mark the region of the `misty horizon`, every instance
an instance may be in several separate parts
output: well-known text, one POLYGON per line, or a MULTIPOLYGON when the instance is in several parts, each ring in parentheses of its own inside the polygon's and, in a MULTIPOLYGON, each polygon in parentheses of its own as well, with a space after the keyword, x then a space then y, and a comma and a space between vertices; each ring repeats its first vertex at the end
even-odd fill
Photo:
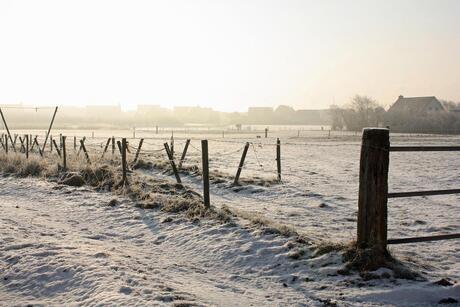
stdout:
POLYGON ((447 100, 460 101, 460 81, 456 73, 460 68, 460 28, 457 21, 460 2, 447 0, 437 1, 355 1, 347 3, 339 1, 322 2, 304 1, 205 1, 192 4, 186 1, 136 1, 131 5, 122 1, 89 1, 70 2, 49 0, 45 1, 0 1, 0 36, 2 40, 0 51, 0 81, 2 85, 0 104, 22 102, 33 105, 71 105, 120 104, 128 111, 136 104, 154 103, 170 108, 175 105, 211 107, 224 112, 243 111, 249 106, 266 106, 289 105, 297 109, 323 109, 332 104, 342 105, 356 94, 368 95, 384 105, 394 102, 394 98, 401 94, 407 96, 436 96, 447 100))

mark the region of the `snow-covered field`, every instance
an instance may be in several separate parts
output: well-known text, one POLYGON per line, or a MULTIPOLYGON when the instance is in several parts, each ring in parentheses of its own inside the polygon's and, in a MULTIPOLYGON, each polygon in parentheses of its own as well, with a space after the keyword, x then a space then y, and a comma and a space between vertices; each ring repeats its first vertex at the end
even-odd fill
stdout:
MULTIPOLYGON (((358 276, 337 276, 336 271, 341 266, 339 254, 333 253, 313 258, 313 252, 298 260, 288 259, 288 238, 264 233, 242 220, 237 226, 230 227, 207 220, 197 224, 177 216, 172 216, 173 221, 164 223, 170 216, 160 212, 137 210, 129 200, 121 200, 121 205, 114 207, 106 206, 112 196, 83 189, 62 187, 36 179, 1 178, 2 214, 0 218, 0 268, 2 275, 0 296, 4 305, 33 303, 54 304, 160 304, 191 303, 201 305, 289 305, 320 306, 331 301, 341 305, 431 305, 446 297, 460 298, 460 247, 458 240, 390 246, 392 254, 419 270, 428 280, 423 282, 386 279, 365 282, 358 276), (431 282, 445 278, 457 283, 450 287, 433 286, 431 282)), ((351 134, 327 137, 326 133, 284 132, 272 133, 268 139, 251 134, 244 135, 208 136, 193 135, 188 157, 184 165, 200 164, 200 138, 209 138, 210 168, 234 175, 245 141, 252 142, 241 178, 257 176, 276 178, 275 138, 280 136, 282 147, 282 184, 265 187, 252 185, 236 191, 226 183, 211 186, 211 203, 217 206, 223 205, 260 215, 278 222, 294 226, 298 231, 315 240, 348 241, 355 239, 360 138, 351 134)), ((389 237, 407 237, 460 232, 459 195, 450 195, 389 200, 389 237)), ((457 171, 460 163, 456 152, 391 153, 389 191, 403 191, 456 188, 460 183, 457 171)), ((414 144, 437 145, 460 144, 460 137, 392 135, 391 144, 414 144)), ((145 141, 143 159, 148 159, 150 154, 161 155, 162 142, 169 139, 165 135, 145 141)), ((198 191, 202 190, 200 178, 183 176, 183 181, 198 191)), ((87 139, 90 151, 99 150, 104 138, 87 139)), ((175 133, 175 151, 178 158, 184 142, 184 136, 175 133)), ((166 176, 158 171, 149 171, 150 176, 166 176)), ((131 146, 137 146, 137 140, 131 140, 131 146)))

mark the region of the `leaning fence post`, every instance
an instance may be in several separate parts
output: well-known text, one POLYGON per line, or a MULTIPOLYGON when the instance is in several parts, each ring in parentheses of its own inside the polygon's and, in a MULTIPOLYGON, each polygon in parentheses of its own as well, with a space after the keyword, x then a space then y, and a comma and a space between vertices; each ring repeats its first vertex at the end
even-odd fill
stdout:
POLYGON ((122 138, 121 147, 122 166, 122 173, 123 171, 122 177, 122 181, 123 185, 126 185, 127 183, 127 174, 126 155, 126 146, 127 148, 126 138, 122 138))
POLYGON ((278 181, 281 182, 281 147, 280 140, 281 139, 277 138, 276 153, 277 169, 278 181))
POLYGON ((61 157, 61 153, 59 147, 54 139, 53 138, 53 143, 56 151, 59 157, 61 157))
POLYGON ((53 125, 57 111, 58 111, 58 107, 56 106, 55 110, 52 117, 49 128, 46 135, 43 146, 41 150, 41 152, 43 152, 44 154, 44 152, 48 138, 49 135, 53 125))
POLYGON ((5 128, 7 132, 7 137, 9 137, 11 142, 12 142, 13 150, 16 151, 11 134, 6 121, 2 111, 0 107, 0 114, 5 128))
POLYGON ((82 149, 84 153, 88 164, 90 164, 91 163, 89 155, 84 144, 84 142, 85 138, 84 138, 80 140, 80 149, 82 149))
POLYGON ((117 141, 117 146, 119 150, 120 154, 121 156, 122 154, 122 145, 121 141, 117 141))
POLYGON ((201 141, 202 153, 202 166, 203 188, 203 194, 204 204, 206 208, 210 208, 210 201, 209 180, 209 170, 208 149, 208 142, 207 140, 203 140, 201 141))
POLYGON ((190 139, 187 139, 182 153, 181 158, 179 162, 178 168, 181 169, 183 162, 185 159, 188 148, 190 143, 190 139))
POLYGON ((141 138, 136 151, 135 157, 133 161, 133 163, 136 163, 138 159, 143 143, 144 139, 142 138, 141 138))
POLYGON ((387 210, 388 188, 389 150, 390 145, 389 140, 389 130, 378 128, 365 128, 363 131, 360 164, 358 212, 357 239, 358 247, 364 248, 371 247, 377 249, 378 253, 383 256, 386 252, 387 240, 387 210))
POLYGON ((167 142, 163 144, 165 145, 164 146, 169 160, 175 176, 177 183, 181 184, 181 180, 175 163, 173 158, 172 153, 167 142))
POLYGON ((234 181, 233 185, 238 185, 239 178, 242 170, 249 146, 250 145, 248 141, 245 145, 242 155, 236 175, 234 181))
POLYGON ((105 147, 101 156, 101 160, 103 158, 107 150, 111 140, 111 138, 108 138, 107 142, 106 143, 105 147))

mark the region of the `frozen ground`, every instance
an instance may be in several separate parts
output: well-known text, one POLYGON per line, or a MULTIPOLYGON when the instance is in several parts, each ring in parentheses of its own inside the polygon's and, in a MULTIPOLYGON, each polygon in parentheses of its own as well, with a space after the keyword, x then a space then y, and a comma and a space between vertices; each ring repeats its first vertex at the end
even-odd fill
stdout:
MULTIPOLYGON (((289 305, 320 306, 330 301, 346 306, 363 305, 431 305, 446 297, 460 298, 460 247, 457 240, 390 246, 395 256, 418 269, 429 280, 425 282, 412 282, 390 279, 365 282, 358 276, 337 276, 336 272, 340 265, 340 257, 335 253, 314 258, 310 251, 300 260, 288 259, 288 239, 262 233, 241 221, 243 227, 230 227, 204 221, 200 226, 173 215, 173 222, 161 223, 168 217, 156 211, 139 211, 127 199, 115 208, 105 206, 111 196, 83 189, 59 188, 39 180, 2 178, 1 183, 2 214, 0 218, 0 272, 4 272, 0 290, 3 302, 57 304, 77 303, 90 305, 95 303, 134 304, 170 304, 186 302, 201 305, 289 305), (452 287, 433 286, 431 282, 445 278, 458 283, 452 287)), ((224 205, 260 215, 292 226, 314 240, 349 241, 355 238, 360 140, 352 135, 325 137, 324 133, 317 136, 299 137, 280 132, 282 147, 283 184, 268 187, 248 186, 237 192, 225 184, 211 185, 211 202, 217 206, 224 205)), ((389 219, 390 237, 405 237, 460 232, 459 195, 390 200, 389 219)), ((448 153, 392 153, 390 167, 390 192, 459 187, 460 183, 457 170, 460 162, 456 152, 448 153)), ((276 177, 275 138, 256 138, 255 135, 218 137, 209 135, 210 167, 234 175, 245 141, 252 142, 241 178, 249 178, 255 175, 270 178, 276 177)), ((460 144, 459 137, 411 137, 392 135, 392 144, 460 144)), ((146 139, 144 160, 153 154, 162 156, 163 152, 156 152, 168 138, 146 139)), ((186 164, 201 164, 199 136, 194 135, 186 164)), ((183 176, 183 181, 197 190, 201 189, 200 178, 183 176)), ((90 152, 99 150, 104 139, 87 139, 90 152)), ((183 138, 179 134, 175 139, 176 156, 182 150, 183 138)), ((150 176, 165 176, 157 171, 151 171, 150 176)), ((135 147, 137 139, 130 142, 135 147)))
POLYGON ((383 304, 420 306, 434 304, 444 297, 459 297, 460 286, 442 287, 426 282, 412 282, 390 278, 365 282, 358 276, 340 276, 335 273, 341 264, 339 255, 333 253, 316 257, 309 251, 301 259, 293 260, 287 257, 292 240, 263 232, 244 223, 234 226, 223 225, 208 221, 193 223, 176 215, 168 215, 152 210, 139 210, 128 200, 120 198, 120 204, 114 207, 107 205, 112 196, 86 189, 60 186, 37 179, 25 179, 1 178, 2 212, 0 218, 0 304, 5 305, 98 305, 102 304, 121 305, 178 305, 183 304, 235 306, 322 306, 335 301, 339 306, 353 306, 357 305, 378 306, 383 304))

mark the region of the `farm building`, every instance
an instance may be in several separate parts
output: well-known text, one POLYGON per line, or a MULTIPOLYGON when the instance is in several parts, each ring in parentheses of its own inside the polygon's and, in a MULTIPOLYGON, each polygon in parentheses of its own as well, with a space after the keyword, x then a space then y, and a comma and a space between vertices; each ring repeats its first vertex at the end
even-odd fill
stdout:
POLYGON ((386 115, 386 124, 391 127, 391 131, 400 132, 439 133, 452 128, 448 120, 451 116, 449 111, 435 96, 419 97, 404 97, 401 95, 389 109, 386 115))
POLYGON ((417 97, 405 97, 400 95, 394 104, 389 108, 388 113, 397 113, 420 114, 425 114, 433 112, 445 112, 446 110, 442 104, 435 96, 417 97))

